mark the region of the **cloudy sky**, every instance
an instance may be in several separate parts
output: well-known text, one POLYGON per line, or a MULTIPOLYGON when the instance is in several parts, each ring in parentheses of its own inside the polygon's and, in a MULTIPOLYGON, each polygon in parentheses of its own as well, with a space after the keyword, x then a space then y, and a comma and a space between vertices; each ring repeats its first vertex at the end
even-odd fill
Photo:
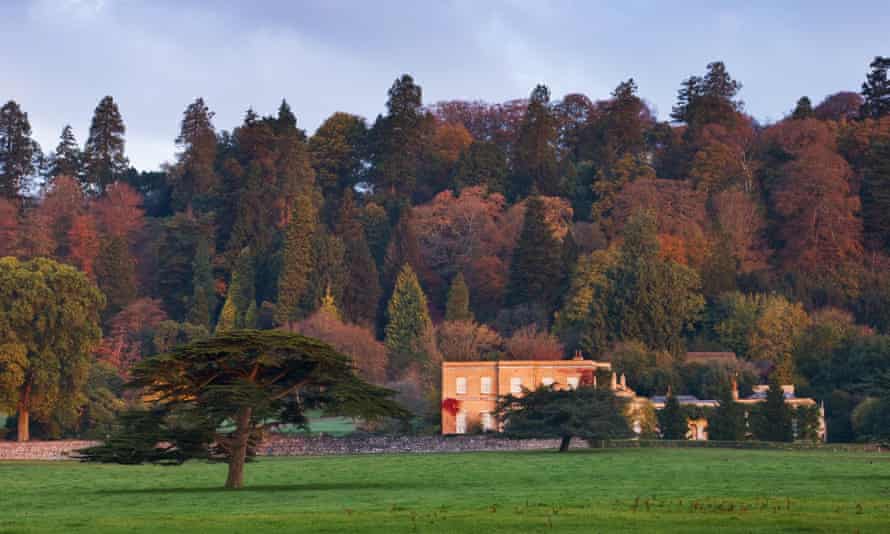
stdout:
POLYGON ((358 113, 371 119, 384 108, 387 88, 400 73, 411 73, 423 87, 425 103, 454 98, 499 101, 526 96, 536 83, 548 83, 554 97, 580 91, 595 99, 605 97, 619 81, 634 76, 643 97, 666 119, 682 78, 703 72, 706 63, 721 58, 744 87, 741 95, 749 112, 762 121, 781 118, 802 94, 817 101, 838 90, 858 90, 873 55, 890 55, 890 12, 885 2, 747 1, 734 8, 727 2, 455 0, 313 1, 267 0, 0 0, 0 100, 16 99, 29 114, 36 138, 48 150, 54 147, 63 124, 71 123, 82 143, 94 108, 101 97, 109 93, 117 100, 127 126, 127 154, 139 169, 152 169, 172 158, 180 113, 196 97, 202 95, 216 114, 217 128, 232 129, 251 105, 260 113, 272 113, 283 97, 291 103, 302 127, 312 132, 325 117, 338 110, 358 113))

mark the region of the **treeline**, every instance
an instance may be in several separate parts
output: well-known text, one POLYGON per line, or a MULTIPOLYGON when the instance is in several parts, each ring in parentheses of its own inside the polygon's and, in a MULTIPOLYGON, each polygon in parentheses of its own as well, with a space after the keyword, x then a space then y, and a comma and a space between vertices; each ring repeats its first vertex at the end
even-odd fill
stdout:
MULTIPOLYGON (((46 154, 31 137, 27 114, 11 100, 0 111, 0 256, 47 257, 78 267, 106 296, 96 362, 111 371, 90 383, 111 393, 92 397, 119 401, 119 380, 133 362, 178 343, 233 328, 287 328, 326 340, 351 356, 368 379, 396 386, 415 408, 435 415, 440 359, 559 358, 581 348, 587 357, 611 358, 640 392, 689 391, 712 394, 732 374, 797 383, 799 392, 826 401, 832 440, 870 436, 868 409, 882 393, 877 380, 890 366, 890 57, 874 59, 860 93, 836 92, 815 106, 804 96, 780 122, 764 126, 746 114, 738 95, 742 86, 719 61, 683 81, 669 121, 657 121, 630 78, 600 101, 575 93, 553 101, 547 87, 539 84, 528 98, 499 104, 453 100, 424 106, 420 85, 404 74, 388 90, 387 111, 372 122, 348 113, 334 113, 311 136, 302 130, 287 101, 268 117, 248 109, 242 124, 229 131, 216 129, 213 112, 199 97, 182 116, 176 159, 158 172, 139 172, 127 163, 123 115, 110 95, 98 104, 83 149, 67 125, 55 150, 46 154), (735 350, 745 369, 693 368, 683 362, 686 350, 735 350)), ((53 436, 71 429, 47 416, 38 421, 53 436)))

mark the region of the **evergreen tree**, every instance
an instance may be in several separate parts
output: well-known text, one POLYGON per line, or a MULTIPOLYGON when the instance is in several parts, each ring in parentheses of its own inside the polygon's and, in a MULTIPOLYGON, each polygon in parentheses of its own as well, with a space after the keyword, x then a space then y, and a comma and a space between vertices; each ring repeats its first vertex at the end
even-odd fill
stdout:
POLYGON ((791 118, 797 120, 805 119, 814 117, 814 112, 811 100, 806 96, 802 96, 797 102, 795 108, 792 113, 791 118))
POLYGON ((745 439, 746 433, 746 425, 744 409, 734 398, 730 388, 724 388, 721 393, 718 407, 708 419, 708 439, 712 440, 731 441, 741 441, 745 439))
POLYGON ((217 333, 243 328, 252 328, 256 326, 257 314, 255 284, 255 259, 250 247, 245 247, 240 253, 233 268, 228 288, 227 297, 217 322, 216 329, 217 333))
POLYGON ((693 76, 684 81, 678 95, 678 104, 673 108, 672 117, 675 121, 687 123, 688 127, 687 134, 688 138, 694 138, 702 125, 714 123, 731 123, 742 108, 742 103, 734 99, 743 85, 731 77, 722 61, 709 63, 704 77, 693 76))
POLYGON ((31 137, 31 127, 27 115, 15 101, 8 101, 0 110, 0 198, 17 199, 23 194, 29 178, 35 171, 35 156, 39 155, 39 149, 31 137))
POLYGON ((275 315, 276 323, 282 324, 299 317, 299 306, 307 290, 307 286, 313 265, 312 241, 315 234, 317 216, 314 206, 308 193, 300 193, 294 203, 292 214, 284 235, 281 269, 278 280, 278 297, 275 315))
POLYGON ((446 305, 445 320, 450 321, 472 321, 474 318, 469 305, 469 290, 466 284, 462 273, 458 273, 453 279, 448 293, 446 305))
POLYGON ((193 291, 187 318, 189 323, 211 329, 213 316, 216 306, 215 282, 213 276, 211 260, 212 253, 210 240, 202 236, 198 240, 192 265, 192 283, 193 291))
POLYGON ((104 317, 112 317, 125 307, 137 297, 137 285, 135 267, 135 262, 131 254, 129 244, 124 236, 111 236, 103 240, 95 265, 96 280, 107 300, 104 317))
POLYGON ((97 193, 103 193, 108 186, 121 178, 127 171, 129 164, 124 152, 125 146, 124 136, 125 132, 125 127, 117 105, 111 96, 106 96, 100 102, 94 112, 84 153, 84 171, 86 183, 97 193))
POLYGON ((510 277, 508 291, 508 300, 511 305, 529 304, 538 305, 548 309, 555 303, 561 280, 561 245, 554 236, 545 219, 545 205, 539 197, 532 197, 528 201, 522 230, 514 252, 510 270, 510 277))
POLYGON ((490 192, 495 192, 503 194, 507 194, 507 179, 508 171, 506 154, 498 145, 492 142, 474 141, 466 150, 462 152, 455 166, 453 181, 457 190, 472 186, 484 186, 490 192))
POLYGON ((351 193, 347 191, 340 209, 337 231, 344 244, 344 263, 347 270, 347 277, 342 292, 340 301, 345 318, 354 323, 374 324, 381 295, 380 281, 377 267, 368 245, 363 227, 354 206, 351 193))
POLYGON ((388 114, 384 117, 378 117, 372 131, 373 183, 386 198, 393 200, 409 198, 413 192, 416 184, 418 168, 426 136, 424 130, 432 118, 422 110, 422 88, 416 84, 410 75, 406 74, 395 80, 388 92, 389 98, 387 102, 388 114))
POLYGON ((308 142, 318 185, 321 187, 326 202, 335 205, 341 195, 346 193, 361 179, 364 172, 364 162, 363 158, 368 135, 367 126, 364 119, 355 115, 337 112, 325 120, 308 142))
POLYGON ((790 409, 785 402, 783 389, 777 380, 771 378, 765 401, 757 406, 754 413, 752 429, 755 439, 762 441, 789 442, 793 440, 792 415, 790 409))
POLYGON ((292 132, 297 129, 297 119, 290 106, 284 98, 282 101, 278 109, 276 121, 276 130, 279 132, 292 132))
POLYGON ((219 178, 214 168, 217 151, 217 139, 212 121, 214 114, 207 106, 202 98, 198 98, 184 110, 180 128, 180 133, 176 140, 176 144, 180 151, 177 155, 177 162, 169 174, 171 184, 174 209, 182 210, 191 205, 193 201, 208 195, 218 186, 219 178))
POLYGON ((556 149, 557 130, 550 104, 550 91, 545 85, 538 85, 532 92, 526 113, 521 124, 515 150, 514 176, 510 185, 512 198, 521 198, 533 192, 546 195, 555 195, 559 193, 558 168, 556 149))
POLYGON ((890 248, 890 139, 873 141, 868 153, 864 174, 863 185, 861 190, 863 222, 867 236, 877 245, 890 248))
POLYGON ((862 94, 864 101, 860 111, 863 117, 880 118, 890 114, 890 79, 888 79, 888 70, 890 70, 890 57, 877 56, 870 65, 871 70, 862 86, 862 94))
POLYGON ((50 186, 55 178, 62 175, 71 177, 77 180, 82 180, 82 162, 83 156, 70 125, 66 125, 63 129, 60 136, 60 140, 50 160, 47 178, 47 186, 50 186))
POLYGON ((666 399, 664 408, 658 413, 660 431, 662 439, 673 440, 685 440, 688 432, 688 424, 687 417, 677 398, 669 391, 666 399))
POLYGON ((326 293, 331 295, 336 301, 340 301, 344 287, 347 283, 348 269, 345 263, 345 246, 340 238, 328 232, 321 226, 316 232, 312 240, 312 266, 302 304, 303 314, 308 314, 317 309, 322 305, 326 293))
POLYGON ((428 312, 427 300, 414 271, 409 264, 405 264, 398 276, 394 290, 387 307, 387 323, 385 329, 385 345, 389 359, 389 374, 392 378, 397 377, 412 367, 424 368, 432 363, 432 342, 433 328, 428 312))

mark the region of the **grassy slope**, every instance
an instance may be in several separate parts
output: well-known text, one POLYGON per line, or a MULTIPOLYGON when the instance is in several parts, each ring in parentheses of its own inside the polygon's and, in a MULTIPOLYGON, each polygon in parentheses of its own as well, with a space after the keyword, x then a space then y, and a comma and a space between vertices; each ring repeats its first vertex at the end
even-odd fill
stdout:
POLYGON ((547 452, 443 454, 264 459, 247 467, 247 489, 235 492, 221 490, 226 466, 191 463, 181 467, 88 465, 73 463, 0 463, 0 532, 93 532, 116 531, 141 532, 179 531, 210 532, 312 531, 423 532, 623 532, 852 532, 890 532, 890 457, 884 455, 807 452, 645 449, 641 450, 579 451, 563 455, 547 452))

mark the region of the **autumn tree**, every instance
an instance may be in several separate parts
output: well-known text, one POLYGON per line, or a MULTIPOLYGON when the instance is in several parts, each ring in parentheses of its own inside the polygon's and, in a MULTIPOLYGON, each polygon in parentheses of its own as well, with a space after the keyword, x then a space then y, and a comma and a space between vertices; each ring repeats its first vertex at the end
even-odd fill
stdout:
POLYGON ((104 305, 104 297, 82 272, 48 259, 38 259, 24 262, 9 257, 0 259, 0 378, 0 405, 7 412, 17 411, 18 441, 28 441, 31 415, 40 420, 46 420, 58 413, 76 411, 83 401, 82 392, 89 370, 91 353, 100 340, 99 314, 104 305))
POLYGON ((306 409, 319 407, 331 412, 372 420, 383 417, 403 417, 408 414, 390 399, 394 392, 366 383, 356 375, 348 358, 320 341, 289 333, 241 330, 176 348, 169 352, 144 360, 134 368, 130 387, 140 389, 147 397, 158 399, 148 410, 127 413, 121 418, 119 431, 107 438, 104 444, 81 452, 83 460, 124 463, 181 463, 192 458, 214 458, 226 461, 228 466, 227 488, 236 489, 243 487, 245 461, 264 429, 280 424, 294 424, 307 427, 306 409))
POLYGON ((307 290, 313 264, 312 241, 317 222, 316 211, 308 194, 303 193, 297 196, 289 223, 285 231, 282 252, 282 267, 280 271, 278 282, 278 297, 275 316, 276 321, 281 324, 297 317, 301 300, 307 290))
POLYGON ((503 341, 497 333, 489 327, 470 320, 462 320, 460 321, 445 321, 436 326, 436 341, 439 353, 445 361, 473 361, 489 359, 502 353, 503 341))
POLYGON ((35 171, 35 156, 39 155, 39 147, 31 137, 31 126, 27 115, 15 101, 9 101, 0 108, 0 196, 9 199, 18 199, 28 184, 28 180, 35 171))
POLYGON ((446 321, 458 321, 473 320, 473 315, 470 309, 469 302, 469 291, 462 273, 458 273, 456 277, 452 280, 449 290, 446 305, 445 317, 446 321))
POLYGON ((155 329, 161 322, 167 320, 167 316, 161 307, 161 302, 155 299, 147 298, 141 298, 130 303, 116 314, 108 321, 107 332, 96 352, 100 359, 111 365, 122 376, 127 376, 130 368, 148 354, 155 329))
POLYGON ((94 193, 104 193, 109 185, 119 180, 130 165, 124 153, 125 143, 124 139, 125 127, 117 105, 111 96, 106 96, 99 102, 93 116, 84 152, 84 175, 85 183, 91 188, 94 193))
POLYGON ((521 198, 533 192, 548 195, 553 195, 559 192, 556 146, 556 128, 550 105, 550 91, 545 85, 538 85, 532 92, 525 115, 520 128, 514 156, 513 175, 510 194, 514 198, 521 198))
POLYGON ((214 168, 217 152, 217 137, 212 121, 214 114, 207 106, 202 98, 198 98, 184 110, 180 126, 180 132, 175 142, 179 150, 176 164, 172 166, 169 173, 174 209, 181 210, 192 205, 193 201, 199 201, 206 198, 218 184, 219 178, 214 168))
POLYGON ((566 351, 557 338, 546 331, 533 324, 517 329, 504 343, 504 349, 509 358, 519 360, 562 360, 566 351))
POLYGON ((388 376, 393 377, 399 376, 412 367, 423 369, 430 365, 435 365, 433 329, 429 316, 426 297, 411 266, 406 264, 400 272, 387 307, 387 323, 385 329, 385 343, 389 360, 388 376))
POLYGON ((19 247, 19 211, 16 203, 5 198, 0 197, 0 257, 10 256, 15 255, 19 247))
POLYGON ((814 117, 820 120, 832 120, 836 121, 845 120, 851 120, 860 116, 860 111, 863 101, 862 96, 858 93, 847 91, 842 91, 828 96, 819 104, 814 108, 814 117))
POLYGON ((69 246, 67 258, 71 263, 86 274, 91 280, 95 280, 95 263, 101 248, 101 244, 94 218, 91 214, 80 214, 73 217, 70 227, 67 232, 67 239, 69 246))
POLYGON ((861 110, 862 117, 880 118, 890 114, 890 79, 888 79, 888 70, 890 70, 890 57, 877 56, 870 65, 871 70, 867 75, 861 91, 864 101, 861 110))

